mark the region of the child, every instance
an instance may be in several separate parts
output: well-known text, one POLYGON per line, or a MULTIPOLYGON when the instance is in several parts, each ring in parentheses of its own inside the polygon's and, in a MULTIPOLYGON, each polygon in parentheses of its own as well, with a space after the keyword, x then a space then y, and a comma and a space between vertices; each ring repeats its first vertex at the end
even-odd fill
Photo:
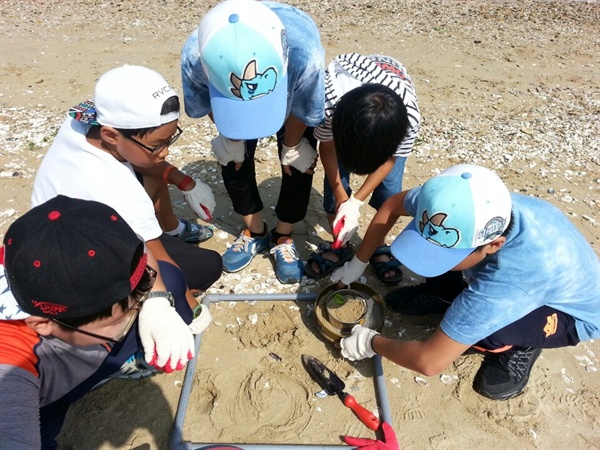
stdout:
MULTIPOLYGON (((6 315, 0 325, 0 447, 14 449, 56 448, 55 438, 59 432, 69 405, 102 381, 112 376, 135 354, 142 351, 140 342, 143 338, 138 330, 156 298, 151 298, 158 265, 145 250, 144 243, 115 210, 99 202, 74 199, 60 195, 28 211, 11 225, 4 236, 4 247, 0 248, 0 308, 6 315), (11 306, 15 300, 19 308, 11 306)), ((178 343, 177 353, 171 352, 180 370, 194 353, 193 333, 202 332, 210 322, 210 313, 204 308, 195 320, 185 297, 185 281, 180 277, 167 277, 165 282, 173 295, 174 308, 162 313, 176 315, 189 333, 181 335, 175 327, 166 329, 178 343)), ((167 272, 168 263, 160 263, 167 272)))
MULTIPOLYGON (((179 223, 172 211, 166 183, 153 177, 141 176, 140 171, 162 171, 171 145, 181 133, 178 123, 180 105, 177 95, 164 78, 155 71, 139 66, 125 65, 106 72, 96 83, 94 102, 87 102, 74 109, 61 127, 51 147, 44 158, 35 178, 31 205, 36 206, 60 194, 72 197, 98 201, 113 207, 146 242, 149 251, 158 260, 169 262, 183 273, 190 289, 205 291, 221 276, 221 258, 217 252, 187 244, 178 237, 164 233, 154 209, 168 208, 175 222, 179 223)), ((213 206, 211 189, 206 187, 208 194, 206 205, 213 206)), ((192 306, 197 303, 189 290, 188 299, 192 306)), ((184 236, 189 236, 190 228, 185 224, 184 236)), ((202 184, 196 179, 194 193, 202 184)), ((175 177, 174 171, 169 171, 168 176, 175 177)), ((198 232, 191 230, 192 235, 198 236, 198 232)))
POLYGON ((182 50, 181 66, 186 113, 194 119, 209 115, 220 133, 212 142, 213 153, 221 165, 224 184, 232 201, 234 211, 242 216, 245 228, 233 244, 223 255, 223 267, 226 272, 236 272, 249 265, 256 254, 269 250, 275 256, 275 271, 280 283, 297 283, 303 275, 303 266, 291 237, 294 224, 304 219, 307 211, 317 154, 313 130, 324 118, 324 52, 317 27, 309 16, 295 7, 274 2, 249 0, 229 0, 220 3, 207 13, 196 30, 188 38, 182 50), (255 153, 258 139, 275 134, 283 173, 276 210, 277 223, 270 232, 263 216, 263 205, 257 185, 255 169, 255 153))
MULTIPOLYGON (((426 277, 434 277, 448 271, 463 272, 468 285, 447 307, 440 325, 427 341, 399 341, 383 337, 364 327, 355 327, 350 337, 341 340, 342 355, 354 361, 379 354, 402 366, 429 376, 441 373, 470 347, 487 353, 474 381, 474 389, 483 396, 500 400, 514 397, 524 390, 534 363, 543 349, 575 345, 582 341, 600 337, 600 264, 598 258, 586 240, 564 214, 547 202, 534 197, 512 194, 494 173, 482 167, 471 165, 456 165, 429 180, 422 186, 399 194, 389 199, 380 209, 370 225, 356 259, 366 261, 381 237, 388 232, 400 216, 413 215, 414 219, 391 245, 394 256, 411 271, 426 277)), ((360 277, 350 262, 333 275, 347 285, 360 277)), ((385 297, 397 309, 402 310, 402 294, 385 297)), ((433 310, 427 310, 428 304, 420 305, 419 314, 437 312, 441 299, 433 310)), ((407 309, 414 310, 417 306, 409 296, 407 309)))
MULTIPOLYGON (((329 274, 352 257, 347 243, 357 229, 361 206, 370 195, 369 204, 377 210, 387 198, 401 191, 405 162, 411 151, 419 129, 420 115, 414 86, 405 68, 399 62, 388 56, 376 55, 363 56, 356 53, 337 55, 327 68, 325 82, 326 102, 324 123, 315 129, 315 137, 320 140, 319 152, 325 170, 326 178, 324 185, 324 206, 334 239, 333 244, 322 244, 317 252, 312 254, 305 269, 306 273, 313 278, 320 278, 329 274), (350 173, 369 175, 353 195, 350 186, 350 173)), ((380 281, 392 285, 396 284, 403 278, 399 265, 382 239, 370 260, 380 281)))

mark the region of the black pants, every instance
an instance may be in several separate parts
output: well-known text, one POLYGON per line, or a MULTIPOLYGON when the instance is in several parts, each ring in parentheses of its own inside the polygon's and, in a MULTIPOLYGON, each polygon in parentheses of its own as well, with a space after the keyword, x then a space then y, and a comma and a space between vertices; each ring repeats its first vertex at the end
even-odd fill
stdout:
MULTIPOLYGON (((245 142, 246 153, 245 158, 239 170, 235 170, 235 162, 231 162, 226 166, 222 166, 222 175, 225 187, 232 202, 234 211, 243 216, 254 214, 263 210, 263 205, 257 185, 255 163, 255 153, 257 145, 257 140, 249 140, 245 142)), ((313 175, 302 173, 291 166, 292 176, 282 174, 279 196, 275 210, 277 218, 281 221, 289 223, 296 223, 304 219, 307 211, 312 185, 313 175)), ((308 127, 303 135, 310 143, 312 147, 316 149, 316 140, 313 135, 313 128, 308 127)), ((281 128, 277 134, 277 143, 280 160, 285 129, 281 128)))
POLYGON ((222 274, 222 260, 220 254, 212 250, 201 248, 187 243, 177 238, 164 233, 160 236, 160 240, 166 251, 179 267, 183 273, 188 286, 191 289, 207 290, 222 274))

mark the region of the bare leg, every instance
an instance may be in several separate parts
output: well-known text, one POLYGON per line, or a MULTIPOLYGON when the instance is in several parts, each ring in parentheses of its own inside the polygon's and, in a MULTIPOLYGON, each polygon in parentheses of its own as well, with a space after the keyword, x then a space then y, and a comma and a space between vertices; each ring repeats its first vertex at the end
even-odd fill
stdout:
POLYGON ((262 210, 256 213, 243 216, 242 217, 244 223, 246 228, 250 230, 251 233, 260 234, 264 233, 263 217, 262 210))

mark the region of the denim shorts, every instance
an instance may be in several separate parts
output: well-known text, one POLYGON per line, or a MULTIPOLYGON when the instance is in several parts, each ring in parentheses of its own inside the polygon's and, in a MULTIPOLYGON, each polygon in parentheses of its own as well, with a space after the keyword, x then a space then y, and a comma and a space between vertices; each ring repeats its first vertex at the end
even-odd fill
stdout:
MULTIPOLYGON (((402 191, 402 185, 404 170, 407 158, 405 157, 398 157, 393 168, 390 172, 374 190, 369 201, 369 205, 378 210, 384 202, 390 197, 402 191)), ((327 178, 324 178, 324 192, 323 207, 327 214, 335 214, 336 201, 327 178)), ((339 171, 343 187, 349 196, 353 193, 349 185, 350 179, 350 173, 339 160, 338 162, 339 171)))

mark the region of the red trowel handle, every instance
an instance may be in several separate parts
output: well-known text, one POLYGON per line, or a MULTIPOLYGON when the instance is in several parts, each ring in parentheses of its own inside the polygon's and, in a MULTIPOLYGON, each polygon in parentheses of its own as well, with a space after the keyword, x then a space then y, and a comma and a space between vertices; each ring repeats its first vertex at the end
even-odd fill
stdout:
POLYGON ((361 421, 361 422, 374 431, 378 430, 380 426, 380 421, 373 413, 357 403, 354 397, 346 393, 342 393, 341 397, 344 405, 352 410, 361 421))

